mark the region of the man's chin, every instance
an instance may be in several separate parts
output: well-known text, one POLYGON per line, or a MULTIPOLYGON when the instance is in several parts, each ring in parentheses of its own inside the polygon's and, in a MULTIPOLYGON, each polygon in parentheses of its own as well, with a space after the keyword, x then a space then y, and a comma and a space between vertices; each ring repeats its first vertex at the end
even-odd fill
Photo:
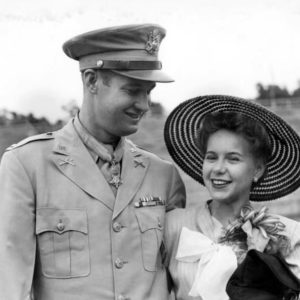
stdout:
POLYGON ((133 134, 137 132, 139 128, 139 126, 133 126, 126 128, 125 130, 125 127, 122 131, 121 136, 128 136, 133 134))

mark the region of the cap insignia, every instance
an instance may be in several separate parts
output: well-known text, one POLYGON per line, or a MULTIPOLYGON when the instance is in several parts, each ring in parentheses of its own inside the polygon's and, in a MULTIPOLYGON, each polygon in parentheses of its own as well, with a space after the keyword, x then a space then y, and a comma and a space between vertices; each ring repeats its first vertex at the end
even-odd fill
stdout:
POLYGON ((156 29, 151 32, 150 33, 148 37, 148 41, 146 42, 146 46, 145 48, 148 53, 153 54, 157 53, 158 52, 161 40, 161 36, 160 32, 156 29))

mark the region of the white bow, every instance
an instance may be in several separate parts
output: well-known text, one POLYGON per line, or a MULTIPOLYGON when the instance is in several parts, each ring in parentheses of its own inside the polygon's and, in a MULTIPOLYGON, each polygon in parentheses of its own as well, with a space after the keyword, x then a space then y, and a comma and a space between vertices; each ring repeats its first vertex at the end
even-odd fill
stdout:
POLYGON ((191 263, 199 261, 195 277, 189 295, 194 297, 201 296, 203 300, 225 300, 229 298, 226 292, 226 285, 230 277, 237 267, 237 259, 235 253, 229 246, 217 244, 201 233, 187 229, 186 227, 183 227, 181 233, 176 258, 179 261, 191 263))

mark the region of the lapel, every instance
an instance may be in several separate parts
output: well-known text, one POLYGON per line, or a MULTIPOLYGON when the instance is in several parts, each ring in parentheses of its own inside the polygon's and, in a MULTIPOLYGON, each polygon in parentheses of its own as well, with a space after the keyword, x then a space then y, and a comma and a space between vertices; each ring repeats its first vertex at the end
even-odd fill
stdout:
POLYGON ((60 171, 73 182, 88 194, 100 201, 111 210, 113 210, 114 202, 114 195, 103 175, 89 153, 76 132, 73 126, 72 119, 65 127, 60 130, 55 139, 55 144, 53 149, 52 160, 60 171))
POLYGON ((142 151, 129 141, 125 139, 124 151, 121 176, 123 183, 119 188, 117 193, 113 215, 113 219, 117 217, 121 212, 132 200, 139 188, 144 178, 149 166, 150 162, 148 157, 144 155, 142 151))

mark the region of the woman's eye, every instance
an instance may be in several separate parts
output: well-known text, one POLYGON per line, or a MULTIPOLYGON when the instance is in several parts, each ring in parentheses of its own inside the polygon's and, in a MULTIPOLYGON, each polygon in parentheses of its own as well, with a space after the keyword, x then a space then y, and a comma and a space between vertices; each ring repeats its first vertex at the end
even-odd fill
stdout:
POLYGON ((232 156, 234 157, 229 157, 229 159, 228 157, 229 161, 235 162, 239 162, 240 160, 240 158, 238 157, 232 156))
POLYGON ((216 156, 211 154, 206 154, 205 156, 205 160, 212 161, 216 159, 216 156))

